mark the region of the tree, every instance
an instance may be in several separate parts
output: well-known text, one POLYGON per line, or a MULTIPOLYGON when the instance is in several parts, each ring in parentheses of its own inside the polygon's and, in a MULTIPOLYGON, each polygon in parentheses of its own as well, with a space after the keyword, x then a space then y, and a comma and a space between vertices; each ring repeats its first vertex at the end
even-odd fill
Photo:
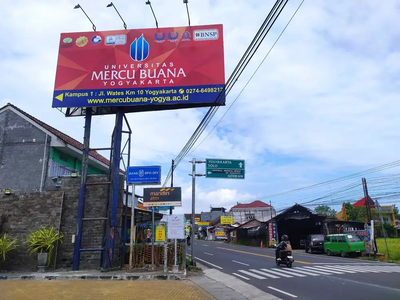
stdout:
MULTIPOLYGON (((366 222, 368 219, 366 206, 358 206, 356 207, 346 208, 348 219, 348 221, 359 222, 366 222)), ((376 210, 371 208, 371 214, 372 220, 378 220, 379 218, 378 213, 376 210)))
POLYGON ((395 214, 395 219, 400 220, 400 216, 399 209, 396 205, 393 205, 393 210, 395 214))
POLYGON ((315 210, 316 212, 322 214, 326 214, 326 215, 331 217, 335 217, 337 213, 336 210, 333 209, 326 205, 320 205, 315 208, 315 210))

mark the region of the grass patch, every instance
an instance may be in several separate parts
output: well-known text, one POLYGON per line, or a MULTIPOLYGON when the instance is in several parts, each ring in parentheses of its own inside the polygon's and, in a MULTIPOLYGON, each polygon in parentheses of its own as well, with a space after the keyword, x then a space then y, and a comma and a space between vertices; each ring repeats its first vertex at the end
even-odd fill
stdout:
MULTIPOLYGON (((397 262, 400 263, 400 238, 387 238, 387 243, 389 250, 390 256, 392 260, 397 262)), ((388 255, 386 247, 384 238, 379 238, 376 240, 378 253, 382 253, 386 255, 386 258, 388 258, 388 255)))

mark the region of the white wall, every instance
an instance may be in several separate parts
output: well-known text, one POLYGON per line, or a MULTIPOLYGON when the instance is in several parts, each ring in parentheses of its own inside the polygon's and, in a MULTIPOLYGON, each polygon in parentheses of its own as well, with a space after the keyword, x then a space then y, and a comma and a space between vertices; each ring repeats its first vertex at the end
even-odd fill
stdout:
POLYGON ((232 209, 233 221, 234 223, 238 221, 241 225, 242 224, 250 220, 249 215, 254 215, 254 219, 257 219, 258 221, 265 222, 269 220, 276 215, 275 209, 272 207, 264 207, 262 208, 240 209, 232 209))

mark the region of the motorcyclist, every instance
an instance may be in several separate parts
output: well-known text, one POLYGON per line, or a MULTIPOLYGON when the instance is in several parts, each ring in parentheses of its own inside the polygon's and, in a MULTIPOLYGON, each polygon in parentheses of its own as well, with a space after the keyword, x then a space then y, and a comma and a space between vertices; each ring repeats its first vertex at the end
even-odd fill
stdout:
POLYGON ((187 241, 187 245, 190 246, 191 242, 190 244, 191 237, 190 239, 190 235, 188 235, 186 241, 187 241))
POLYGON ((280 259, 279 254, 280 250, 286 250, 289 242, 289 238, 288 235, 284 234, 281 238, 281 242, 276 246, 275 255, 276 253, 276 259, 280 259))

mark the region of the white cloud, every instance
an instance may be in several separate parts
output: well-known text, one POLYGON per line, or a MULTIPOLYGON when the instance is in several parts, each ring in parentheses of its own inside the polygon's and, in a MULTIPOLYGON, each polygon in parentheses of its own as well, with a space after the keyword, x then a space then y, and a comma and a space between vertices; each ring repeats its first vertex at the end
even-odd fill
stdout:
MULTIPOLYGON (((340 1, 334 5, 328 2, 306 1, 257 74, 215 131, 178 167, 175 178, 184 190, 184 206, 179 211, 190 212, 190 165, 187 161, 194 157, 198 159, 213 157, 246 159, 246 180, 216 180, 201 178, 197 180, 198 210, 206 210, 211 206, 246 200, 330 179, 398 159, 400 118, 399 92, 400 50, 400 29, 396 25, 400 8, 396 1, 371 0, 362 2, 340 1)), ((4 0, 0 14, 0 36, 3 41, 0 45, 0 106, 10 102, 31 114, 79 140, 83 137, 83 118, 65 118, 51 106, 59 38, 61 32, 91 31, 91 25, 80 10, 73 10, 75 2, 40 0, 33 2, 4 0)), ((133 113, 128 116, 133 132, 132 153, 132 165, 149 164, 162 164, 165 177, 172 158, 176 156, 194 131, 204 114, 205 109, 187 109, 164 112, 133 113)), ((221 0, 217 1, 194 1, 189 3, 192 25, 223 23, 226 78, 228 78, 272 6, 272 1, 235 1, 221 0)), ((289 3, 227 99, 229 106, 264 56, 300 2, 296 0, 289 3)), ((106 8, 107 1, 79 1, 99 30, 122 29, 122 23, 113 9, 106 8)), ((150 9, 143 3, 122 0, 115 4, 130 28, 147 28, 155 26, 150 9)), ((153 3, 160 27, 187 25, 186 7, 178 1, 159 0, 153 3)), ((101 147, 109 146, 114 119, 110 116, 94 117, 92 137, 92 146, 101 147)), ((228 108, 222 106, 211 123, 212 126, 228 108)))

